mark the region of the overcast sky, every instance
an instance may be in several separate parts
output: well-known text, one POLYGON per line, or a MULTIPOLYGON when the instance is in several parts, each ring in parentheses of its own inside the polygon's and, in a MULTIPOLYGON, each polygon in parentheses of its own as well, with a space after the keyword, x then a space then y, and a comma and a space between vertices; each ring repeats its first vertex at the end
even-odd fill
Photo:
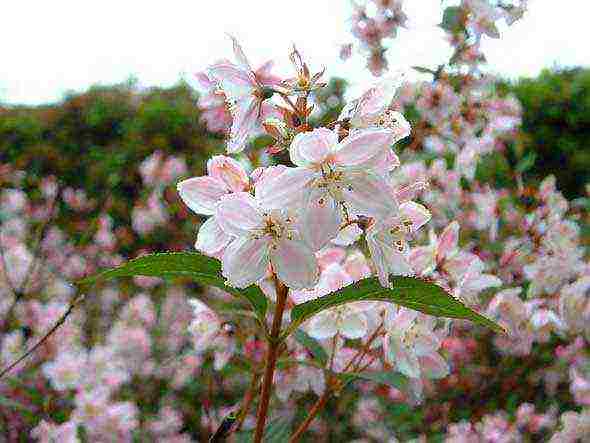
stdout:
MULTIPOLYGON (((344 63, 338 60, 339 44, 352 41, 349 32, 350 3, 346 0, 140 0, 75 1, 71 0, 2 0, 0 31, 1 51, 0 102, 33 104, 59 100, 67 90, 82 90, 95 83, 109 84, 123 81, 134 75, 142 86, 169 85, 184 77, 191 82, 193 73, 219 58, 231 57, 230 43, 225 34, 230 33, 238 37, 254 65, 275 57, 279 72, 289 73, 287 54, 291 44, 296 43, 311 64, 328 66, 327 76, 337 75, 352 80, 353 89, 364 87, 373 78, 363 69, 364 61, 359 55, 344 63)), ((590 2, 586 0, 530 0, 530 10, 525 19, 504 31, 502 40, 487 40, 484 46, 491 70, 510 77, 536 75, 542 68, 554 66, 590 65, 590 2)), ((402 30, 389 53, 390 67, 399 68, 415 65, 432 67, 448 58, 449 49, 436 25, 441 20, 440 0, 405 0, 405 8, 410 18, 409 30, 402 30)))

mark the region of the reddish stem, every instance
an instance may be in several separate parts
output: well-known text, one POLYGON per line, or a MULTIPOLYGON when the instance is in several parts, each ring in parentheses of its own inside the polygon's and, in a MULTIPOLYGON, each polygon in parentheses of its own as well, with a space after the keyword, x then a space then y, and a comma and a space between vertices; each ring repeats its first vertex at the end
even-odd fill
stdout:
POLYGON ((255 443, 261 443, 264 433, 264 429, 268 412, 273 379, 280 344, 279 340, 281 329, 282 319, 286 304, 288 292, 287 286, 283 285, 275 276, 275 283, 277 299, 269 340, 266 363, 262 385, 261 396, 257 414, 257 421, 254 440, 255 443))

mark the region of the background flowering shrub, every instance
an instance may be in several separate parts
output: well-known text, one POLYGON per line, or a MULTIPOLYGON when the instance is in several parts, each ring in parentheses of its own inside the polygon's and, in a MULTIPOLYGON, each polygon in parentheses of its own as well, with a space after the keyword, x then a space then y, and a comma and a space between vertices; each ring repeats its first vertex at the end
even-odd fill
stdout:
MULTIPOLYGON (((421 314, 398 315, 383 338, 383 348, 407 358, 388 360, 389 368, 419 381, 406 390, 363 378, 331 399, 306 436, 314 440, 405 441, 412 439, 455 442, 584 441, 590 436, 590 382, 588 344, 590 337, 590 271, 586 254, 588 216, 583 177, 565 181, 572 203, 561 195, 553 177, 541 177, 552 168, 542 147, 533 166, 530 155, 547 132, 566 133, 569 141, 579 131, 532 123, 546 107, 540 105, 537 114, 530 115, 530 100, 542 100, 549 73, 535 83, 526 80, 514 86, 520 102, 494 80, 459 70, 439 71, 431 81, 406 85, 394 96, 392 108, 409 118, 413 133, 395 150, 402 162, 389 177, 401 200, 419 199, 433 213, 431 223, 414 236, 410 255, 413 273, 434 280, 473 307, 498 320, 510 332, 506 337, 466 323, 440 324, 421 314), (527 134, 519 129, 523 117, 527 134)), ((208 156, 223 153, 223 132, 232 126, 209 84, 199 96, 185 84, 169 90, 137 91, 130 85, 96 89, 66 99, 63 104, 36 109, 5 109, 0 117, 1 246, 0 279, 0 364, 6 367, 53 325, 77 293, 68 282, 150 251, 191 249, 198 220, 181 202, 174 191, 178 180, 205 173, 208 156)), ((5 441, 62 439, 68 441, 206 441, 251 388, 248 373, 264 364, 263 338, 252 335, 252 321, 242 304, 222 291, 184 281, 138 277, 104 284, 91 291, 64 324, 35 354, 0 382, 0 423, 5 441)), ((368 343, 377 321, 365 306, 347 305, 312 320, 306 330, 314 341, 292 341, 277 371, 276 428, 298 424, 325 385, 324 374, 315 364, 299 365, 336 346, 335 370, 345 367, 356 345, 368 343)), ((326 288, 337 288, 372 272, 360 243, 353 244, 345 237, 316 255, 326 288)), ((254 169, 286 155, 282 150, 289 137, 278 125, 256 140, 228 169, 257 177, 254 169)), ((456 61, 472 66, 481 34, 494 35, 493 14, 477 2, 463 2, 480 14, 468 27, 475 40, 456 39, 456 61)), ((344 81, 334 80, 316 92, 318 112, 311 119, 324 125, 354 111, 344 107, 344 81)), ((576 164, 585 158, 568 140, 562 151, 576 164)), ((584 108, 566 123, 583 126, 584 108)), ((302 290, 292 296, 298 304, 314 295, 302 290)), ((370 370, 376 363, 363 355, 359 363, 370 370)), ((246 415, 243 427, 252 427, 253 416, 246 415)))

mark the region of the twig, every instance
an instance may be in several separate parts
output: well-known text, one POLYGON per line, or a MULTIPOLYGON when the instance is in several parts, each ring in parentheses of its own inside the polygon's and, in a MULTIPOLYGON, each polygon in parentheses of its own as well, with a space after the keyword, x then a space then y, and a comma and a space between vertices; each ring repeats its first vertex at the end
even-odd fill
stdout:
POLYGON ((313 406, 305 420, 301 424, 294 433, 289 440, 289 443, 293 443, 297 442, 308 428, 318 414, 321 410, 326 404, 331 394, 330 390, 327 388, 313 406))
POLYGON ((264 433, 264 429, 266 421, 272 388, 273 378, 280 345, 279 341, 283 315, 287 301, 288 289, 275 275, 275 281, 277 300, 270 334, 266 359, 266 365, 264 374, 260 401, 257 414, 257 421, 254 440, 254 443, 261 443, 264 433))
POLYGON ((235 428, 235 432, 241 430, 242 426, 247 415, 251 405, 253 401, 256 397, 258 393, 258 388, 259 374, 256 372, 254 372, 252 378, 251 383, 248 390, 245 395, 242 406, 240 409, 235 428))
POLYGON ((78 294, 70 304, 68 308, 65 312, 56 322, 50 330, 34 345, 29 349, 19 358, 7 367, 3 369, 0 373, 0 379, 1 379, 24 360, 27 358, 49 339, 52 334, 63 324, 73 311, 79 302, 83 300, 85 294, 78 294))

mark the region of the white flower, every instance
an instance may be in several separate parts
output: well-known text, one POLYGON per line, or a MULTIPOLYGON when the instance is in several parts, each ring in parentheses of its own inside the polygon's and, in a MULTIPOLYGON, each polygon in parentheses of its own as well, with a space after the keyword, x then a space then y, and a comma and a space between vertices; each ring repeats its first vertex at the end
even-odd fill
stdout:
POLYGON ((389 274, 398 275, 412 275, 413 271, 409 259, 410 251, 405 238, 419 229, 431 218, 430 212, 423 206, 414 202, 401 203, 398 211, 393 211, 389 217, 383 220, 379 220, 368 228, 366 234, 367 244, 373 261, 377 269, 377 273, 381 284, 385 287, 391 286, 389 282, 389 274))
POLYGON ((393 317, 389 311, 385 321, 386 333, 383 341, 385 358, 403 374, 411 378, 419 378, 423 376, 427 378, 445 378, 449 371, 449 367, 446 362, 437 352, 441 345, 441 339, 434 330, 435 322, 434 318, 422 315, 415 311, 401 308, 393 317))
POLYGON ((222 199, 217 206, 215 216, 224 232, 234 238, 225 250, 222 259, 222 272, 230 285, 240 288, 246 287, 264 278, 270 264, 280 280, 291 288, 307 288, 316 284, 318 277, 318 265, 314 253, 302 239, 293 219, 283 210, 267 210, 249 193, 235 193, 222 199))
MULTIPOLYGON (((197 214, 208 215, 214 215, 216 206, 222 197, 233 192, 239 192, 247 190, 249 186, 249 178, 243 167, 232 158, 224 156, 214 156, 207 163, 208 176, 196 177, 182 181, 177 184, 179 194, 184 203, 197 214)), ((220 227, 215 217, 210 217, 200 227, 195 245, 196 249, 210 255, 218 255, 227 245, 231 239, 220 227)))
POLYGON ((257 190, 257 195, 266 207, 277 208, 302 204, 305 209, 301 223, 304 230, 304 235, 314 250, 318 250, 337 235, 341 224, 343 208, 352 213, 373 216, 383 216, 394 210, 393 192, 386 180, 374 170, 387 158, 389 147, 394 139, 390 131, 379 129, 369 129, 357 131, 340 142, 336 133, 325 128, 320 128, 312 131, 298 134, 294 139, 290 148, 290 158, 297 168, 290 168, 275 178, 267 181, 257 190))

